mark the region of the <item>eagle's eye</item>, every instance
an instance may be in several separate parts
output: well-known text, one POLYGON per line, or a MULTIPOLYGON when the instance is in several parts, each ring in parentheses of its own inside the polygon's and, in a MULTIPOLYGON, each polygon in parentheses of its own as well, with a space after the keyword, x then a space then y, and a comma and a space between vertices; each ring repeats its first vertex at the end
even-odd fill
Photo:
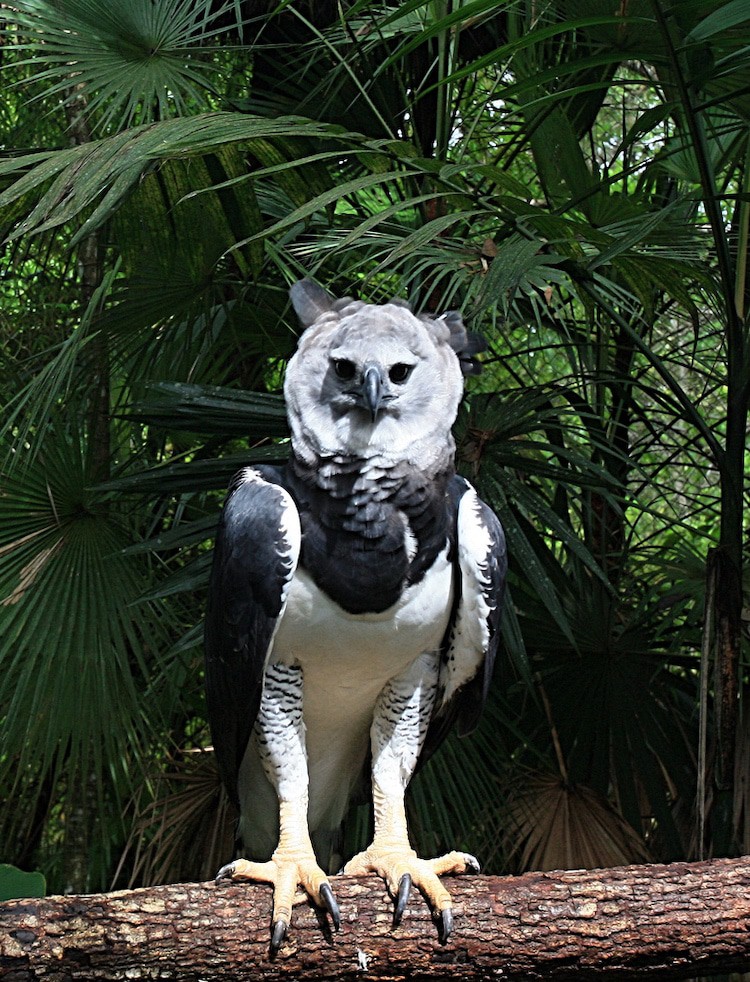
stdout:
POLYGON ((343 381, 350 381, 355 378, 356 371, 356 367, 354 363, 347 359, 333 359, 333 364, 335 373, 338 378, 343 381))
POLYGON ((390 381, 395 384, 402 384, 409 378, 414 366, 404 363, 397 363, 390 367, 388 374, 390 381))

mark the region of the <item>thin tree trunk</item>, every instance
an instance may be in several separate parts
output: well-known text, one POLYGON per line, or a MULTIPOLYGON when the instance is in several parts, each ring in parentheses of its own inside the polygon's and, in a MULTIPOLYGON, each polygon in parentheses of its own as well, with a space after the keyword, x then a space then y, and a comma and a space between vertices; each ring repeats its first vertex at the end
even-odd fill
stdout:
POLYGON ((303 901, 296 907, 287 941, 274 959, 269 954, 270 888, 257 885, 186 884, 90 896, 13 901, 0 906, 0 978, 8 980, 118 979, 242 980, 379 980, 460 979, 464 982, 505 979, 586 980, 592 979, 679 978, 750 969, 750 861, 716 860, 703 863, 623 867, 609 870, 525 874, 518 877, 464 877, 449 881, 455 904, 455 928, 449 944, 442 945, 421 896, 413 895, 400 928, 392 929, 392 904, 379 880, 371 877, 335 878, 334 886, 342 911, 342 930, 331 936, 322 917, 303 901))
MULTIPOLYGON (((88 359, 86 365, 89 375, 89 388, 90 398, 87 416, 88 440, 91 463, 91 477, 93 482, 105 482, 111 475, 110 359, 108 338, 104 332, 98 330, 91 339, 87 352, 88 359)), ((92 302, 103 278, 103 266, 98 235, 94 233, 83 240, 79 246, 78 261, 81 277, 81 309, 85 311, 92 302)))
MULTIPOLYGON (((88 401, 85 418, 89 459, 89 479, 92 484, 107 481, 111 475, 110 398, 110 365, 108 339, 104 333, 95 332, 84 352, 83 366, 87 379, 88 401)), ((63 872, 65 882, 73 892, 84 890, 89 886, 90 815, 95 808, 96 792, 96 775, 91 775, 70 795, 64 822, 65 839, 63 872)), ((77 258, 80 288, 80 314, 82 319, 92 313, 89 309, 103 280, 103 264, 99 234, 95 231, 80 242, 77 258)), ((71 141, 75 146, 91 142, 91 132, 87 117, 87 104, 80 86, 74 86, 75 99, 65 105, 71 141)))
MULTIPOLYGON (((87 363, 90 399, 87 417, 88 437, 92 466, 92 480, 104 482, 109 478, 111 465, 110 416, 110 367, 109 348, 106 335, 100 332, 92 338, 89 348, 87 363)), ((86 312, 103 280, 103 266, 99 233, 93 232, 81 241, 78 250, 78 265, 80 277, 80 310, 86 312)), ((90 142, 92 137, 87 115, 88 107, 81 86, 74 86, 75 99, 65 105, 72 144, 83 145, 90 142)))

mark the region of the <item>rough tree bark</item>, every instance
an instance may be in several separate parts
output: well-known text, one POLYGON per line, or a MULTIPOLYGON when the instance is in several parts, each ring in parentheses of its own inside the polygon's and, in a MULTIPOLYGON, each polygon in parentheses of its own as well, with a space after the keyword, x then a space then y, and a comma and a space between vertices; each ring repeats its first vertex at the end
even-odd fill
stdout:
POLYGON ((518 877, 467 877, 452 880, 456 912, 454 934, 447 945, 441 945, 422 898, 413 895, 400 928, 391 928, 392 905, 381 882, 371 877, 336 878, 335 887, 342 911, 342 929, 332 937, 321 916, 303 901, 295 910, 288 940, 275 958, 269 958, 270 888, 244 885, 186 884, 98 895, 12 901, 0 905, 0 977, 6 982, 26 980, 162 979, 279 982, 286 979, 377 980, 557 980, 681 978, 750 968, 750 859, 624 867, 607 870, 524 874, 518 877))

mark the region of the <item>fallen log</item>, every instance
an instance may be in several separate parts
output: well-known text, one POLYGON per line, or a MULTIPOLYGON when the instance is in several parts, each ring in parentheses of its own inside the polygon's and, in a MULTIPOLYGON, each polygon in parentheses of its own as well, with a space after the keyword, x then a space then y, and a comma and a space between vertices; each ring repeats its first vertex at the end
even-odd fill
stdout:
POLYGON ((270 888, 260 885, 181 884, 95 895, 11 901, 0 905, 0 978, 13 982, 29 980, 172 979, 188 982, 222 980, 268 982, 301 978, 308 980, 515 980, 556 980, 686 978, 720 972, 750 970, 750 859, 735 859, 686 864, 628 866, 605 870, 532 873, 514 877, 473 876, 453 879, 449 885, 455 901, 455 927, 449 943, 442 945, 421 896, 413 894, 400 927, 392 927, 392 903, 380 881, 372 877, 335 877, 333 883, 342 913, 341 930, 332 935, 322 914, 303 901, 295 909, 287 941, 273 959, 269 951, 270 888))

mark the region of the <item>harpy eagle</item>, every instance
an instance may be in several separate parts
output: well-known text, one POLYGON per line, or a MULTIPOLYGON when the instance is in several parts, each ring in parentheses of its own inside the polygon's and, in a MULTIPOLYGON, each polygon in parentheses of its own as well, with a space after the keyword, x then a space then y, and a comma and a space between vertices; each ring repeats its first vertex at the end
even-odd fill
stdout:
POLYGON ((239 837, 246 857, 223 866, 216 879, 268 881, 274 885, 271 947, 278 950, 287 932, 294 896, 299 886, 339 924, 339 910, 324 867, 351 797, 370 763, 375 834, 368 848, 348 861, 344 874, 379 873, 395 899, 394 923, 400 920, 414 884, 430 902, 443 941, 452 928, 451 898, 438 876, 480 869, 476 858, 459 851, 425 861, 410 847, 404 804, 405 791, 421 757, 433 751, 454 722, 466 733, 475 727, 486 696, 497 645, 506 561, 504 535, 498 519, 454 468, 455 446, 451 430, 463 392, 463 375, 479 371, 473 356, 481 347, 455 312, 417 318, 403 302, 374 305, 334 298, 310 280, 294 284, 290 297, 304 330, 286 372, 284 389, 291 432, 291 452, 285 467, 249 466, 235 475, 223 508, 215 548, 205 629, 207 702, 216 758, 229 795, 240 808, 239 837))

